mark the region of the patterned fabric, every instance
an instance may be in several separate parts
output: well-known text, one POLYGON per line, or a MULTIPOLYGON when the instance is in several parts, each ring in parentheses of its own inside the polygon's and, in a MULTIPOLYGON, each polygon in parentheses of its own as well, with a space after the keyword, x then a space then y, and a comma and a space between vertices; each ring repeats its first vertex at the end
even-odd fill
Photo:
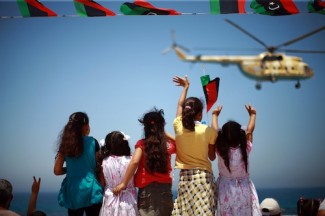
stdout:
POLYGON ((100 212, 100 216, 108 216, 106 215, 115 216, 135 216, 139 215, 137 205, 137 199, 136 201, 137 194, 136 189, 133 182, 133 176, 130 180, 127 186, 127 189, 122 191, 117 197, 112 193, 112 189, 121 182, 123 178, 131 158, 130 156, 109 156, 103 160, 102 165, 105 182, 106 183, 102 207, 100 212))
POLYGON ((96 148, 96 140, 92 137, 86 135, 83 139, 84 143, 84 149, 82 155, 78 157, 65 157, 65 160, 67 168, 67 173, 65 178, 63 179, 58 197, 59 205, 69 209, 77 209, 90 206, 94 204, 102 203, 102 195, 103 191, 101 186, 96 177, 95 171, 96 167, 96 160, 95 156, 96 148))
POLYGON ((215 192, 216 188, 215 186, 213 174, 207 171, 203 170, 195 169, 189 170, 180 170, 180 177, 178 187, 178 194, 174 204, 172 215, 175 216, 194 216, 199 215, 210 216, 215 215, 216 208, 215 201, 215 192))
MULTIPOLYGON (((229 161, 231 173, 227 168, 222 158, 218 153, 218 163, 219 175, 218 179, 216 183, 217 187, 217 207, 216 216, 241 216, 245 215, 260 216, 261 214, 259 207, 259 201, 257 193, 255 187, 253 183, 249 177, 249 173, 245 169, 245 165, 242 159, 240 148, 231 148, 229 152, 229 161)), ((248 141, 247 144, 247 150, 248 156, 252 149, 252 143, 248 141)))
MULTIPOLYGON (((231 172, 231 174, 229 171, 224 162, 223 158, 217 152, 218 158, 218 166, 219 174, 222 176, 230 178, 239 178, 248 177, 249 173, 245 171, 245 164, 242 158, 241 152, 240 148, 236 147, 238 148, 230 148, 229 159, 229 164, 231 172)), ((252 148, 252 144, 249 140, 247 143, 247 150, 248 156, 250 153, 252 148)))
POLYGON ((182 117, 178 115, 174 120, 173 124, 176 137, 175 139, 176 143, 176 162, 175 168, 182 169, 197 169, 206 170, 212 173, 212 166, 211 162, 208 158, 208 152, 209 144, 214 145, 217 135, 217 131, 199 122, 195 122, 195 131, 190 131, 184 128, 182 124, 182 117))
POLYGON ((245 215, 250 216, 262 216, 259 208, 259 201, 255 187, 252 181, 248 177, 244 178, 228 178, 219 176, 217 182, 217 207, 216 216, 241 216, 245 215))
POLYGON ((139 188, 138 195, 138 208, 141 216, 170 216, 173 208, 173 197, 171 188, 171 184, 153 182, 147 186, 143 188, 139 188))

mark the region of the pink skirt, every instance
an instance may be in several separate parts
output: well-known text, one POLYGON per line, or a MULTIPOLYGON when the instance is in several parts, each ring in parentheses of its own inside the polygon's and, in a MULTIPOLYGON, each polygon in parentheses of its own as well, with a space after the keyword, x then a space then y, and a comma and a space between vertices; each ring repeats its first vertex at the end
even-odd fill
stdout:
POLYGON ((216 183, 217 187, 217 207, 216 216, 262 216, 259 208, 259 201, 257 193, 255 187, 253 183, 249 177, 243 178, 230 178, 219 176, 216 183))

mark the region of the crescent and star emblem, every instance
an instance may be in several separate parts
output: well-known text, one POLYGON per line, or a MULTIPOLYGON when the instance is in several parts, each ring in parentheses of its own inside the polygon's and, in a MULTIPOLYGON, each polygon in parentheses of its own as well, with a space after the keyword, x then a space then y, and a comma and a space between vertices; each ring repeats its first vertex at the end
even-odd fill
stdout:
POLYGON ((272 11, 276 10, 280 8, 279 4, 276 4, 276 3, 272 1, 272 2, 269 3, 269 5, 268 9, 272 11))

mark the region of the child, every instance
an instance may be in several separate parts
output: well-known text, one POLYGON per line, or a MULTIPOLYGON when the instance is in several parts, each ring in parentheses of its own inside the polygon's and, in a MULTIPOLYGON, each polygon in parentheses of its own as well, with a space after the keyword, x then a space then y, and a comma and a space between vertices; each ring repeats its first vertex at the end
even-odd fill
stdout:
POLYGON ((176 115, 173 125, 176 136, 176 164, 175 168, 180 169, 177 199, 175 201, 172 215, 178 216, 185 215, 203 215, 208 216, 215 215, 215 187, 211 161, 212 161, 216 158, 214 145, 217 135, 217 117, 221 110, 221 106, 219 106, 212 112, 212 127, 202 124, 201 124, 203 108, 203 104, 200 99, 193 97, 186 98, 188 89, 190 84, 187 77, 183 78, 176 76, 173 79, 177 86, 182 86, 183 90, 179 99, 176 115))
POLYGON ((67 123, 61 133, 58 145, 58 151, 54 167, 54 175, 66 175, 62 183, 58 198, 59 205, 68 209, 68 216, 82 216, 85 211, 87 216, 94 216, 99 215, 100 207, 101 209, 102 196, 103 191, 101 186, 96 177, 96 161, 98 156, 99 146, 97 140, 90 136, 88 136, 90 132, 89 119, 86 113, 80 112, 76 112, 71 114, 67 123), (63 167, 65 161, 67 167, 63 167))
POLYGON ((105 140, 105 144, 103 147, 103 154, 102 169, 103 175, 101 175, 101 181, 102 185, 105 189, 103 197, 102 207, 100 212, 100 216, 105 216, 109 215, 116 216, 123 215, 134 216, 139 215, 137 207, 137 203, 136 196, 137 194, 135 186, 134 188, 133 178, 128 182, 127 189, 117 196, 114 196, 112 191, 113 187, 119 183, 124 175, 127 167, 131 159, 131 153, 128 141, 128 136, 118 131, 113 131, 106 136, 105 140))
POLYGON ((217 216, 233 216, 237 215, 240 216, 245 215, 260 216, 261 214, 259 207, 259 202, 255 186, 249 177, 248 166, 248 156, 252 148, 252 137, 255 126, 256 112, 255 108, 249 105, 245 105, 246 108, 250 117, 246 132, 242 129, 240 124, 234 121, 230 121, 224 124, 216 142, 216 149, 218 157, 218 162, 219 176, 217 182, 216 182, 218 190, 217 205, 217 216))
POLYGON ((171 161, 171 154, 175 153, 175 145, 173 139, 170 135, 166 134, 164 129, 165 125, 164 112, 155 108, 151 111, 145 113, 142 119, 138 120, 144 127, 144 139, 140 139, 135 146, 135 152, 133 156, 121 183, 114 188, 114 194, 117 194, 124 190, 135 173, 134 179, 136 187, 138 187, 138 208, 141 216, 147 215, 154 216, 170 216, 173 206, 172 193, 171 189, 172 183, 171 170, 172 172, 171 161))

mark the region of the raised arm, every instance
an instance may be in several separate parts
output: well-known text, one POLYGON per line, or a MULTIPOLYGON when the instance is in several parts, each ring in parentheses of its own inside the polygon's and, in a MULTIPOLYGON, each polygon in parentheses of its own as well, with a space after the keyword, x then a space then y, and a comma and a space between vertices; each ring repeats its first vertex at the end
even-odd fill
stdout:
POLYGON ((212 128, 214 128, 217 132, 219 128, 218 123, 218 117, 222 109, 222 106, 220 105, 218 105, 217 108, 212 111, 212 128))
POLYGON ((173 78, 173 82, 174 82, 176 86, 182 86, 183 88, 183 90, 180 96, 177 107, 176 117, 181 116, 182 114, 183 108, 182 108, 186 98, 188 90, 190 83, 187 76, 186 76, 183 78, 176 76, 174 77, 173 78))
POLYGON ((140 162, 142 156, 142 152, 141 148, 136 148, 131 160, 128 166, 125 174, 123 178, 121 183, 114 188, 113 191, 114 195, 118 195, 122 190, 126 189, 128 183, 134 174, 137 169, 140 162))
POLYGON ((34 175, 33 178, 33 183, 31 189, 31 193, 29 201, 28 211, 27 212, 27 216, 28 216, 33 213, 36 209, 37 200, 40 188, 41 180, 41 178, 38 178, 38 182, 35 177, 34 175))
MULTIPOLYGON (((217 131, 215 132, 218 133, 217 130, 218 132, 218 117, 222 109, 222 106, 220 105, 218 105, 216 109, 213 110, 212 115, 212 128, 217 131)), ((215 160, 216 156, 215 151, 215 144, 210 143, 209 145, 208 152, 208 156, 211 161, 215 160)))
POLYGON ((251 143, 253 139, 253 132, 255 128, 256 116, 256 110, 253 106, 246 104, 245 107, 248 112, 249 116, 249 120, 248 125, 246 131, 247 141, 248 139, 251 143))

